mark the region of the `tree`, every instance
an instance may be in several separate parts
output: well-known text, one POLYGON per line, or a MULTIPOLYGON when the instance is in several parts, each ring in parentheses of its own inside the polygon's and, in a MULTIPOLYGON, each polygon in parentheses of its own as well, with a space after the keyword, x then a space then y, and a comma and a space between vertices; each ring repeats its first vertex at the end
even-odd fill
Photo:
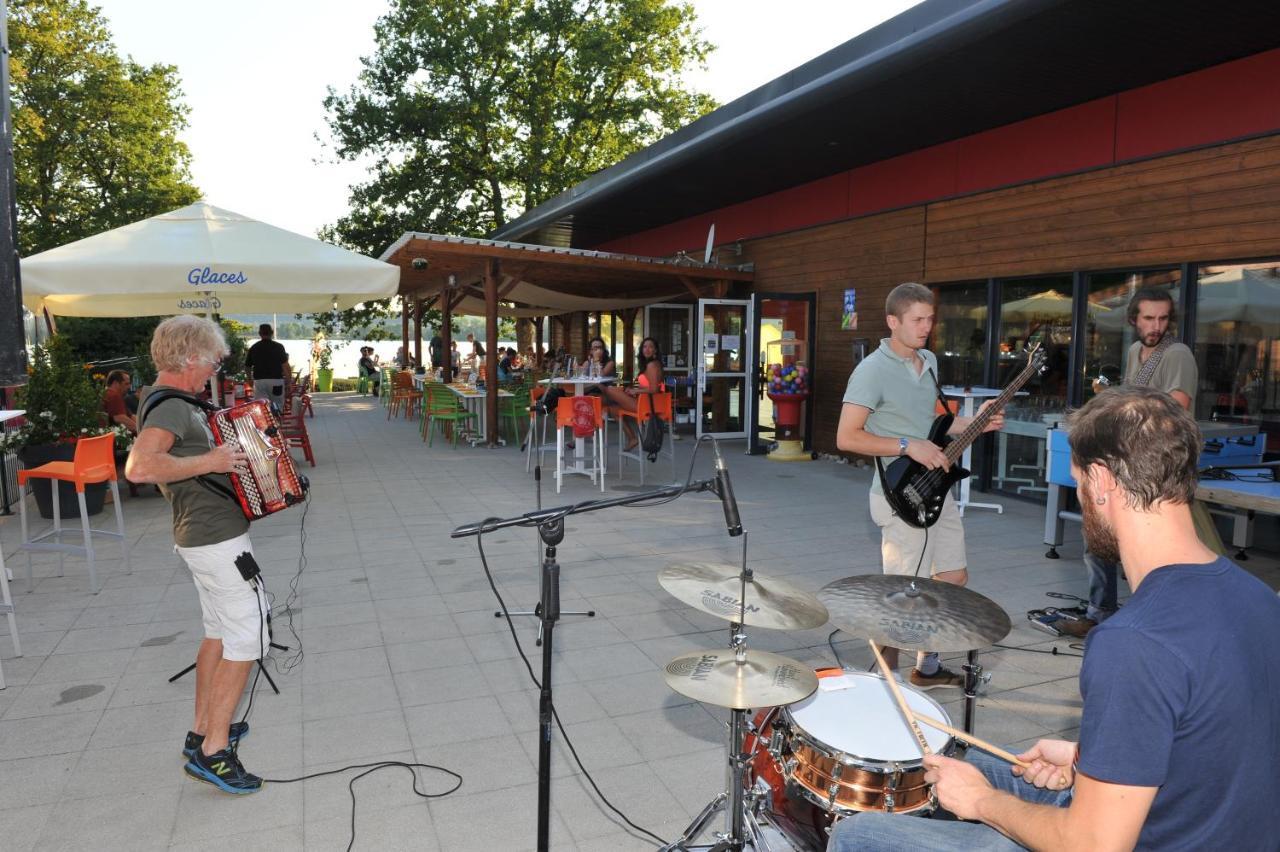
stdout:
POLYGON ((322 231, 321 237, 374 256, 407 230, 480 236, 715 108, 711 97, 682 88, 681 73, 704 62, 712 47, 699 37, 691 5, 663 0, 392 0, 390 11, 375 24, 376 52, 362 60, 364 69, 346 95, 331 89, 325 102, 336 155, 346 159, 372 159, 372 179, 351 189, 351 213, 322 231))
POLYGON ((186 125, 187 107, 182 103, 176 67, 167 65, 144 66, 116 54, 104 16, 84 0, 16 0, 9 4, 14 155, 20 251, 29 255, 194 202, 201 194, 189 181, 190 152, 177 135, 186 125))

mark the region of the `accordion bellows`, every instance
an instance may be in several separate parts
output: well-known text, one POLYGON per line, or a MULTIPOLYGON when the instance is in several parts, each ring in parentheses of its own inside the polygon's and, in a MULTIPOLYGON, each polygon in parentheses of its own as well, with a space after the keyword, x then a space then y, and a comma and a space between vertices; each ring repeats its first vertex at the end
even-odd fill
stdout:
POLYGON ((245 474, 228 474, 247 519, 255 520, 302 502, 305 498, 307 483, 297 472, 280 427, 279 420, 266 400, 254 400, 209 414, 209 421, 217 444, 233 444, 247 454, 249 472, 245 474))

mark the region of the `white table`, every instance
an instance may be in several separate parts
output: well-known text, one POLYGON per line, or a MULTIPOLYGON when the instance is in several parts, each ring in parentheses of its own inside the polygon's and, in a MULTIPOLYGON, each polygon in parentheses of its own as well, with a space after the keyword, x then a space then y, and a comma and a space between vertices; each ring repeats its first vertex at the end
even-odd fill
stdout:
MULTIPOLYGON (((584 395, 587 389, 592 386, 613 384, 616 380, 616 376, 590 377, 579 375, 575 376, 551 378, 542 380, 542 384, 559 386, 563 387, 572 385, 574 389, 573 395, 578 396, 584 395)), ((585 441, 575 441, 573 466, 565 468, 564 473, 575 473, 591 476, 593 471, 585 465, 585 441)))
MULTIPOLYGON (((967 389, 954 386, 942 386, 942 392, 949 398, 963 399, 962 417, 973 417, 975 412, 975 399, 987 399, 999 396, 1003 391, 999 389, 984 387, 974 387, 967 389)), ((959 483, 960 493, 956 505, 962 517, 967 507, 991 509, 1001 514, 1004 512, 1001 504, 973 502, 970 498, 972 477, 967 477, 959 483)), ((972 443, 963 452, 961 463, 964 468, 971 469, 972 443)))
MULTIPOLYGON (((476 416, 472 419, 476 424, 476 428, 466 439, 474 446, 480 443, 487 443, 487 424, 483 404, 487 397, 487 389, 478 389, 473 386, 450 384, 446 386, 460 398, 468 411, 476 416)), ((499 400, 512 398, 513 394, 508 391, 499 389, 498 395, 499 400)), ((498 443, 505 445, 505 441, 499 434, 498 443)))

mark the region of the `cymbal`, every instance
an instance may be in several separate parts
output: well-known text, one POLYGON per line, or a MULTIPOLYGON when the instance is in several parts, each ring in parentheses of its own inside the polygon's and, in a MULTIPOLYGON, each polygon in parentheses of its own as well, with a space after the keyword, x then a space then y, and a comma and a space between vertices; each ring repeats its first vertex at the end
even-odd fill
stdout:
MULTIPOLYGON (((741 568, 737 566, 709 563, 673 563, 659 573, 659 583, 676 598, 702 611, 736 623, 742 616, 740 595, 742 591, 741 568)), ((787 582, 754 574, 746 585, 745 625, 775 629, 804 629, 820 627, 828 621, 827 609, 814 595, 787 582)))
POLYGON ((663 677, 673 690, 698 701, 733 709, 786 705, 806 698, 817 689, 818 681, 816 674, 812 669, 781 655, 753 649, 747 649, 744 662, 738 663, 733 649, 697 652, 675 658, 666 665, 663 677))
POLYGON ((929 579, 898 575, 871 574, 847 577, 833 582, 819 590, 817 596, 829 609, 832 623, 851 635, 869 639, 879 644, 903 649, 946 652, 965 651, 988 646, 1005 638, 1012 626, 1008 614, 992 600, 967 588, 929 579))

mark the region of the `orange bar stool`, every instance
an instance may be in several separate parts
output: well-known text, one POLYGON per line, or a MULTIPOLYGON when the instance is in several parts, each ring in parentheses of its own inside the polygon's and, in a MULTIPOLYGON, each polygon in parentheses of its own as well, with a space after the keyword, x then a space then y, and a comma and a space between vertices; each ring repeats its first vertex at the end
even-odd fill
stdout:
POLYGON ((640 393, 637 398, 637 410, 633 412, 615 406, 610 409, 618 419, 618 436, 619 452, 618 471, 620 481, 625 474, 625 459, 634 459, 639 463, 640 473, 639 483, 644 484, 647 456, 639 444, 631 451, 625 451, 624 418, 634 418, 637 435, 643 432, 643 425, 655 412, 663 421, 667 430, 659 456, 668 455, 671 463, 672 482, 677 482, 674 444, 671 431, 673 422, 674 395, 668 391, 651 393, 640 393))
POLYGON ((557 441, 556 488, 558 494, 561 490, 563 475, 567 473, 576 473, 590 476, 593 485, 598 481, 601 491, 605 491, 605 427, 602 398, 594 395, 573 396, 559 399, 556 410, 557 441), (583 460, 567 454, 564 429, 572 429, 577 441, 585 441, 587 437, 591 437, 592 453, 592 464, 588 468, 583 460), (577 434, 580 430, 575 428, 575 413, 579 409, 589 413, 591 431, 584 434, 577 434))
POLYGON ((73 462, 51 462, 32 469, 19 470, 18 483, 21 488, 31 479, 49 479, 52 488, 53 528, 33 538, 29 536, 26 499, 20 500, 22 542, 20 549, 27 551, 27 592, 33 590, 31 552, 55 552, 59 554, 59 576, 63 576, 63 561, 66 554, 83 556, 87 562, 92 594, 97 594, 99 590, 95 568, 95 556, 92 537, 94 533, 120 539, 126 573, 131 573, 128 543, 125 531, 114 456, 114 434, 78 440, 73 462), (86 484, 107 482, 113 497, 117 526, 117 532, 91 529, 84 493, 86 484), (63 530, 60 513, 59 481, 75 484, 79 506, 83 540, 83 546, 62 543, 63 530))

